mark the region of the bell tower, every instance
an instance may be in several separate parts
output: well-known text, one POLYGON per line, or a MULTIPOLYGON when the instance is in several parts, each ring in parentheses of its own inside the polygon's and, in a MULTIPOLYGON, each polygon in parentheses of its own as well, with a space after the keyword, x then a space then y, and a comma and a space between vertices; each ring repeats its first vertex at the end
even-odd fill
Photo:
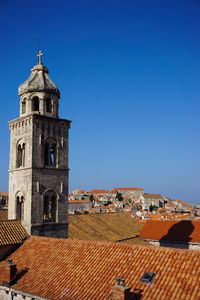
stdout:
POLYGON ((60 93, 57 87, 48 76, 48 70, 43 64, 41 58, 43 54, 40 50, 38 56, 38 64, 31 71, 31 75, 24 83, 20 85, 18 90, 20 98, 20 117, 9 122, 10 136, 10 152, 9 175, 9 196, 8 215, 9 219, 16 219, 21 220, 22 224, 29 234, 33 235, 66 238, 68 237, 68 221, 67 214, 68 192, 68 131, 71 121, 58 118, 58 112, 60 93))

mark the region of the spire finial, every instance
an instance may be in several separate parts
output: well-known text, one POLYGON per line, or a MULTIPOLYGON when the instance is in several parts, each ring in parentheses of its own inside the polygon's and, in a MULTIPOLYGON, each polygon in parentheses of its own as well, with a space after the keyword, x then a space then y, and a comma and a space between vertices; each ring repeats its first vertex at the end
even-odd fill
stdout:
POLYGON ((40 36, 38 36, 38 52, 40 53, 37 54, 38 58, 38 65, 41 65, 42 63, 41 58, 43 55, 43 54, 40 49, 40 36))
POLYGON ((41 58, 43 55, 43 54, 40 49, 38 55, 37 53, 38 59, 38 64, 41 65, 42 63, 41 58))

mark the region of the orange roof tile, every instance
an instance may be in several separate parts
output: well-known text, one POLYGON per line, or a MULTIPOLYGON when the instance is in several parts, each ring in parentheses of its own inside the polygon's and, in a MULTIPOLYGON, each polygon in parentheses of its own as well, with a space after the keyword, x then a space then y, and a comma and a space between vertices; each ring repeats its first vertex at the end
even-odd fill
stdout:
POLYGON ((85 190, 80 190, 81 195, 82 194, 86 194, 88 192, 85 190))
POLYGON ((113 191, 124 190, 144 190, 142 188, 134 187, 122 187, 120 188, 114 188, 113 191))
POLYGON ((181 202, 182 205, 186 205, 186 206, 190 204, 186 202, 181 202))
POLYGON ((110 192, 103 189, 99 189, 101 190, 93 190, 88 193, 97 194, 101 194, 108 193, 110 192))
POLYGON ((92 203, 88 200, 68 200, 68 203, 72 203, 70 204, 75 203, 73 204, 78 203, 92 203))
POLYGON ((146 198, 160 199, 163 199, 163 196, 159 194, 145 194, 147 193, 143 194, 143 197, 146 198))
POLYGON ((167 241, 182 242, 196 242, 200 243, 200 222, 194 221, 182 220, 184 221, 164 220, 150 220, 152 221, 147 221, 140 234, 140 238, 146 239, 159 240, 167 241))
POLYGON ((8 192, 0 192, 0 196, 8 196, 8 192))
POLYGON ((4 245, 17 244, 22 243, 29 235, 21 224, 20 221, 13 220, 9 220, 7 221, 1 221, 0 224, 0 245, 4 245))
MULTIPOLYGON (((132 246, 134 245, 119 243, 110 243, 91 241, 85 241, 66 239, 58 239, 31 236, 9 257, 16 264, 19 271, 27 270, 23 276, 19 276, 18 280, 11 287, 17 290, 22 291, 50 299, 68 299, 106 300, 110 299, 111 289, 116 283, 116 277, 125 278, 127 286, 131 287, 131 292, 137 293, 141 292, 140 299, 169 299, 170 295, 173 295, 174 299, 182 299, 179 295, 185 295, 185 299, 197 299, 200 291, 200 252, 198 251, 165 249, 156 247, 132 246), (140 282, 145 271, 154 272, 157 274, 152 285, 140 282)), ((4 279, 4 270, 7 260, 0 263, 0 285, 4 279)))

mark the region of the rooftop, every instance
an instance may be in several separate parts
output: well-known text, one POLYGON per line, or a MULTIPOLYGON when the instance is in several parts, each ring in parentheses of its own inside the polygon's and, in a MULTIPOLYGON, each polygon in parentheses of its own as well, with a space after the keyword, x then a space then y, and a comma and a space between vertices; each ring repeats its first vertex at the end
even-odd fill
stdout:
POLYGON ((152 221, 147 221, 142 230, 140 234, 140 238, 146 239, 157 240, 167 241, 182 242, 196 242, 200 243, 200 222, 198 221, 189 221, 185 220, 181 221, 167 220, 150 220, 152 221))
POLYGON ((163 199, 163 196, 159 194, 148 194, 146 193, 142 195, 144 196, 142 197, 147 198, 159 199, 163 199))
POLYGON ((85 240, 114 241, 123 240, 131 243, 143 245, 148 245, 148 243, 142 240, 137 237, 140 233, 143 226, 141 223, 133 219, 129 214, 125 213, 97 213, 95 214, 79 215, 75 215, 69 216, 69 238, 72 238, 85 240))
POLYGON ((29 236, 24 228, 21 224, 20 221, 13 220, 9 220, 7 221, 1 221, 0 224, 0 246, 5 245, 15 244, 19 244, 21 243, 29 236))
MULTIPOLYGON (((19 290, 50 299, 83 299, 92 300, 96 299, 103 300, 110 299, 111 289, 116 284, 116 277, 125 278, 126 286, 130 287, 132 293, 142 299, 199 299, 200 295, 200 252, 196 251, 173 250, 154 247, 136 246, 120 243, 111 243, 92 241, 86 241, 66 239, 60 239, 30 236, 10 257, 17 266, 19 273, 26 270, 11 287, 14 289, 19 290), (144 272, 150 272, 157 273, 152 284, 145 283, 141 282, 144 272)), ((0 284, 2 284, 4 277, 4 271, 7 261, 0 262, 0 284)))
POLYGON ((9 220, 8 219, 8 210, 6 209, 2 210, 0 210, 0 222, 3 221, 9 220))

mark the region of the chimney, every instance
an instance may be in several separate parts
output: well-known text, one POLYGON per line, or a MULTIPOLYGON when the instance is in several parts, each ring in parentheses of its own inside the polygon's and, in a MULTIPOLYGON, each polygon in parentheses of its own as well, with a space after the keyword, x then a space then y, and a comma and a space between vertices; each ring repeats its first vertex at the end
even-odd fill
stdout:
POLYGON ((112 291, 110 299, 113 300, 131 300, 131 297, 130 288, 125 286, 125 279, 122 279, 118 278, 116 279, 117 283, 112 289, 112 291))
POLYGON ((16 264, 13 264, 11 259, 8 259, 8 263, 5 268, 3 274, 4 274, 3 277, 3 286, 7 286, 8 287, 10 286, 12 281, 16 276, 17 275, 17 271, 16 264))

